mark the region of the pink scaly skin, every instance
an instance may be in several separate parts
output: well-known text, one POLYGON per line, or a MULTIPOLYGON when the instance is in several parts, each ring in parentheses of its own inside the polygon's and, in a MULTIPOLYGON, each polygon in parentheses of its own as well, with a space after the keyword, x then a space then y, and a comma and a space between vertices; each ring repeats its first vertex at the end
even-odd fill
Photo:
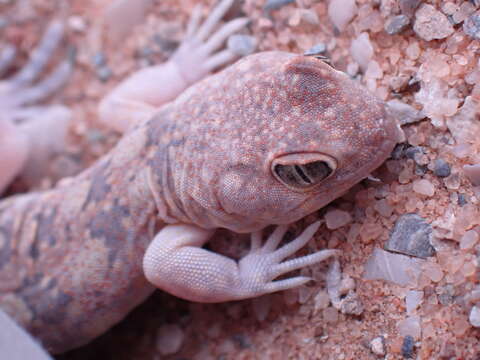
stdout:
MULTIPOLYGON (((72 72, 72 63, 71 59, 64 60, 54 69, 52 73, 35 83, 41 75, 60 42, 63 36, 64 28, 60 22, 55 21, 50 24, 38 46, 32 53, 29 61, 20 71, 8 78, 0 81, 0 152, 2 156, 0 160, 0 195, 14 178, 20 174, 28 185, 34 185, 44 174, 48 160, 52 154, 64 148, 64 140, 71 116, 70 110, 62 105, 42 106, 38 104, 64 85, 72 72)), ((12 46, 7 46, 0 53, 0 76, 7 72, 15 59, 16 49, 12 46)))
POLYGON ((315 263, 333 255, 334 251, 327 250, 291 260, 282 261, 305 244, 318 228, 318 223, 311 224, 296 240, 277 249, 287 225, 321 208, 367 176, 388 157, 399 135, 395 122, 386 112, 384 103, 371 95, 356 82, 317 59, 281 52, 266 52, 247 57, 219 73, 197 83, 172 102, 162 107, 155 116, 130 130, 112 151, 83 173, 50 191, 9 198, 0 203, 0 306, 40 340, 51 352, 61 352, 86 343, 109 328, 152 293, 154 285, 189 300, 215 302, 246 298, 297 286, 306 282, 309 278, 297 277, 272 282, 279 275, 315 263), (238 262, 201 248, 217 228, 226 228, 239 233, 253 232, 251 253, 238 262), (271 223, 281 225, 261 247, 259 231, 271 223))
MULTIPOLYGON (((246 57, 228 68, 193 85, 174 100, 158 109, 149 120, 143 120, 133 112, 129 113, 137 124, 126 134, 113 150, 84 172, 49 191, 13 197, 0 202, 0 307, 42 342, 49 351, 57 353, 85 344, 122 319, 158 287, 191 301, 216 302, 249 298, 301 285, 310 279, 297 276, 275 281, 278 276, 319 262, 335 254, 335 250, 325 250, 285 261, 312 238, 320 224, 314 222, 297 238, 282 247, 278 246, 289 224, 320 209, 366 177, 388 157, 399 136, 398 128, 382 102, 357 83, 318 59, 281 52, 265 52, 246 57), (251 252, 238 262, 202 248, 218 227, 240 233, 252 233, 251 252), (263 245, 260 230, 271 224, 279 225, 263 245)), ((150 99, 134 99, 141 109, 152 105, 150 99)))

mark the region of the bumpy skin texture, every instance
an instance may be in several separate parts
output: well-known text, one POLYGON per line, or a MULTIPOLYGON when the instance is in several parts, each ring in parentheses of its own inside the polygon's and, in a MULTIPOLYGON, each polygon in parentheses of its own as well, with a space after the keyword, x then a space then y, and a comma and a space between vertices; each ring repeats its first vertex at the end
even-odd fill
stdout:
MULTIPOLYGON (((61 352, 88 342, 120 320, 154 290, 142 272, 142 258, 153 237, 162 229, 180 223, 207 232, 221 226, 242 233, 260 230, 269 224, 287 224, 319 209, 365 177, 385 160, 394 146, 398 135, 395 123, 385 111, 384 104, 365 91, 361 86, 317 59, 280 52, 268 52, 249 56, 223 71, 192 86, 173 102, 163 106, 151 120, 141 123, 128 133, 112 151, 83 173, 50 191, 13 197, 0 202, 0 307, 41 340, 50 352, 61 352), (296 162, 322 153, 336 160, 336 170, 315 188, 300 191, 286 186, 271 173, 272 161, 289 154, 296 154, 296 162)), ((175 273, 185 274, 196 259, 188 259, 175 273)))

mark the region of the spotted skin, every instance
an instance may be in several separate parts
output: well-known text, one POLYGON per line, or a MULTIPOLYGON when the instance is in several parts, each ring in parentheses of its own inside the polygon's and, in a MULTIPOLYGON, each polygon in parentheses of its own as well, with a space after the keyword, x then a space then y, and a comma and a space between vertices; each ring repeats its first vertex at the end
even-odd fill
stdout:
MULTIPOLYGON (((154 287, 144 276, 142 261, 147 248, 158 233, 174 224, 183 224, 204 233, 217 228, 226 228, 239 233, 254 232, 272 224, 288 224, 323 207, 366 176, 386 159, 395 144, 398 134, 395 122, 385 111, 384 103, 371 95, 356 82, 317 59, 280 52, 266 52, 249 56, 217 74, 203 80, 188 89, 174 101, 163 106, 153 118, 138 125, 126 135, 113 150, 80 175, 65 181, 50 191, 15 196, 0 202, 0 307, 42 342, 49 351, 57 353, 85 344, 115 324, 153 292, 154 287), (332 175, 312 189, 299 191, 286 186, 272 175, 271 162, 286 154, 296 154, 300 158, 312 153, 327 154, 336 160, 337 167, 332 175)), ((174 269, 189 281, 185 268, 174 269)), ((195 265, 195 259, 187 259, 186 265, 195 265)))

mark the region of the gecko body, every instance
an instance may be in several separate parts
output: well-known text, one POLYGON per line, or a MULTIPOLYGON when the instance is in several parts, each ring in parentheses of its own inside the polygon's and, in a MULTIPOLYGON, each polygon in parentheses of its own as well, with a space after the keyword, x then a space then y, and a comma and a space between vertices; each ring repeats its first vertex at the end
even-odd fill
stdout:
POLYGON ((280 52, 266 52, 249 56, 224 70, 193 85, 172 102, 162 107, 152 119, 141 123, 124 136, 114 149, 77 177, 64 181, 53 190, 12 197, 0 202, 0 307, 42 342, 49 351, 58 353, 86 343, 111 327, 153 292, 156 286, 187 299, 210 302, 245 298, 299 285, 307 280, 292 278, 292 283, 269 282, 282 273, 319 261, 331 255, 316 253, 300 265, 286 262, 278 264, 265 283, 258 283, 259 268, 242 260, 238 263, 201 248, 216 228, 226 228, 239 233, 254 232, 252 247, 257 252, 253 264, 276 253, 281 260, 305 244, 319 226, 310 226, 292 248, 275 250, 286 228, 277 229, 264 246, 260 248, 258 231, 271 224, 288 224, 321 208, 368 175, 388 157, 397 140, 398 132, 395 122, 387 113, 383 102, 370 95, 356 82, 317 59, 280 52))

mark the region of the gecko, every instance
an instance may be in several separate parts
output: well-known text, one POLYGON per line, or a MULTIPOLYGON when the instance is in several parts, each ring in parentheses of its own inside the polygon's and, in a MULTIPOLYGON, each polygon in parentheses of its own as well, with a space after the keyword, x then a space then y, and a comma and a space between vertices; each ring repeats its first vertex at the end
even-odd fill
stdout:
POLYGON ((299 286, 311 280, 303 275, 274 280, 280 276, 336 255, 337 250, 329 249, 296 258, 287 259, 308 242, 320 226, 319 222, 312 223, 296 239, 279 247, 289 224, 323 207, 370 174, 388 158, 399 137, 399 129, 384 103, 347 76, 319 59, 278 51, 250 55, 221 71, 198 82, 128 130, 115 148, 78 176, 64 180, 51 190, 14 196, 0 202, 0 307, 40 341, 50 353, 60 353, 87 343, 121 320, 157 288, 191 301, 216 302, 245 299, 299 286), (219 227, 239 233, 251 233, 251 251, 238 261, 202 248, 219 227), (270 225, 279 225, 263 243, 262 229, 270 225))

